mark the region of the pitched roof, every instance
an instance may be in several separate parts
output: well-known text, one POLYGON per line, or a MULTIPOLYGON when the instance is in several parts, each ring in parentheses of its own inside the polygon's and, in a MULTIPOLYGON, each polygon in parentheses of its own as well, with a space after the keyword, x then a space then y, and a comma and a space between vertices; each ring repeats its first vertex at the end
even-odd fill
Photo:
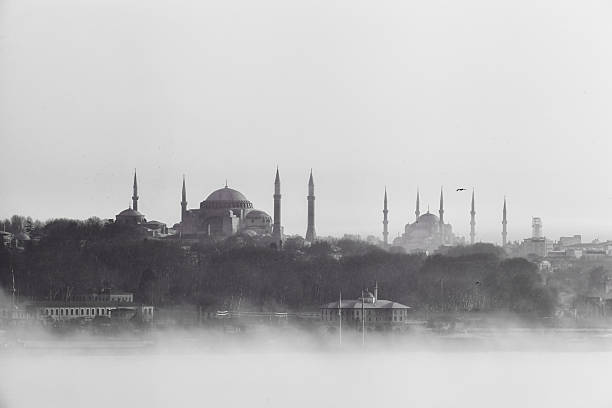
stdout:
MULTIPOLYGON (((373 303, 363 302, 363 309, 410 309, 410 307, 399 303, 388 300, 382 300, 380 299, 373 303)), ((342 300, 340 307, 342 309, 362 309, 362 300, 342 300)), ((320 307, 322 309, 338 309, 338 301, 325 304, 320 307)))

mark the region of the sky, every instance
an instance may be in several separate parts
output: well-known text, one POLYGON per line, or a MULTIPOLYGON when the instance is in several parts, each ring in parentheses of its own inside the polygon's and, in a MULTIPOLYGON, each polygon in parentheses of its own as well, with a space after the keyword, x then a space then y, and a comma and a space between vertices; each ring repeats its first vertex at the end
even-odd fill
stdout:
POLYGON ((587 239, 612 239, 611 207, 612 95, 612 5, 609 1, 519 0, 493 2, 486 0, 443 1, 283 0, 56 0, 0 0, 0 149, 4 171, 0 172, 0 218, 20 214, 43 220, 53 218, 112 218, 130 204, 133 170, 138 168, 139 208, 148 218, 172 224, 180 220, 181 175, 186 174, 189 208, 195 208, 213 191, 226 183, 245 194, 255 207, 272 214, 274 173, 278 164, 282 183, 284 228, 286 233, 305 235, 308 173, 313 168, 316 194, 316 227, 319 235, 382 234, 382 193, 388 188, 390 237, 396 237, 414 217, 415 191, 421 189, 421 210, 437 210, 441 185, 445 191, 445 217, 458 235, 469 237, 469 190, 475 188, 477 240, 500 242, 502 199, 507 196, 509 240, 529 237, 532 216, 541 216, 547 237, 581 234, 587 239))

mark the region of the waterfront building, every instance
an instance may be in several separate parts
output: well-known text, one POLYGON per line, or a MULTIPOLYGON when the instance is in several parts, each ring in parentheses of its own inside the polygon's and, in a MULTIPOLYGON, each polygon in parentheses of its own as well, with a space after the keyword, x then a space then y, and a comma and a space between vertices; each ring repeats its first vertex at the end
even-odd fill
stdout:
POLYGON ((103 317, 115 319, 126 320, 136 318, 146 322, 152 321, 154 316, 154 306, 133 302, 133 293, 128 292, 106 291, 107 292, 78 295, 73 296, 67 300, 56 301, 54 300, 35 301, 27 305, 27 309, 30 315, 39 320, 67 321, 78 319, 89 320, 99 317, 103 317))
POLYGON ((322 305, 320 308, 320 317, 323 322, 332 325, 338 324, 340 320, 349 327, 353 327, 358 329, 364 326, 368 328, 384 329, 405 324, 410 307, 390 300, 378 299, 378 289, 377 286, 373 294, 367 290, 363 292, 360 298, 352 300, 340 300, 322 305))

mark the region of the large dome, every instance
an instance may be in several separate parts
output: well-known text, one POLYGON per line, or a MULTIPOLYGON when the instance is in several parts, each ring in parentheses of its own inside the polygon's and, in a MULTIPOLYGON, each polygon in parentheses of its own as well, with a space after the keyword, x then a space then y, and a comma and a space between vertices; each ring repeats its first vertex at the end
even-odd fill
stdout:
POLYGON ((130 208, 127 209, 122 211, 118 214, 118 216, 129 217, 142 217, 143 215, 139 212, 130 208))
POLYGON ((211 193, 201 204, 201 208, 252 208, 252 204, 243 194, 236 190, 230 188, 226 186, 211 193))
POLYGON ((418 219, 418 223, 429 224, 435 224, 439 222, 439 218, 435 215, 430 213, 431 212, 427 212, 419 217, 418 219))
POLYGON ((213 192, 207 197, 205 201, 248 201, 246 197, 243 194, 236 190, 232 189, 228 187, 224 187, 213 192))

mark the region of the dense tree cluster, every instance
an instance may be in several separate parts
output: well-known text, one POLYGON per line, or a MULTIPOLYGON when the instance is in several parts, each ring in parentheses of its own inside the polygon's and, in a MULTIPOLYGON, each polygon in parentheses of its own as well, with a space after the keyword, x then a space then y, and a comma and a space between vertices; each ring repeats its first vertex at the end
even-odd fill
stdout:
POLYGON ((0 285, 5 288, 10 286, 13 267, 17 288, 21 297, 41 299, 67 299, 73 294, 108 288, 133 291, 138 301, 151 302, 157 305, 184 304, 218 307, 275 310, 315 310, 320 304, 336 300, 341 289, 344 298, 357 298, 365 287, 371 288, 378 282, 380 297, 404 303, 416 308, 437 311, 501 310, 549 315, 557 302, 555 293, 544 285, 535 265, 523 259, 504 259, 501 251, 492 245, 450 249, 445 255, 427 256, 387 252, 363 242, 340 240, 333 242, 318 242, 310 246, 303 246, 300 240, 288 241, 283 250, 279 251, 258 244, 248 237, 238 237, 222 242, 204 242, 188 244, 178 239, 162 240, 147 239, 135 228, 110 223, 105 225, 98 219, 80 221, 60 219, 41 225, 41 240, 22 251, 0 248, 0 285))

